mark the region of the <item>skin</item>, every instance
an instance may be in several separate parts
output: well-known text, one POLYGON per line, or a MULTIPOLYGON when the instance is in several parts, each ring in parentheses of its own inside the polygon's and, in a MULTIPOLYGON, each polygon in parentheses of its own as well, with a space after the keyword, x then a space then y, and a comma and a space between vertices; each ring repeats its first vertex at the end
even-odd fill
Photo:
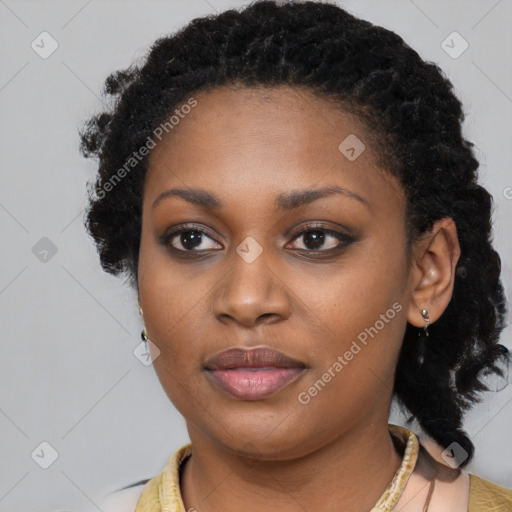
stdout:
POLYGON ((387 428, 395 368, 407 322, 423 328, 420 308, 428 308, 431 323, 440 317, 452 295, 455 267, 460 252, 453 220, 444 218, 410 248, 407 244, 405 225, 406 197, 399 182, 378 165, 370 132, 354 117, 304 89, 281 86, 270 89, 221 87, 194 95, 199 104, 152 150, 145 184, 138 283, 139 299, 149 337, 160 352, 153 364, 164 389, 186 421, 194 451, 181 474, 181 489, 185 507, 202 511, 268 510, 270 506, 282 511, 325 510, 371 510, 402 462, 387 428), (293 382, 270 398, 254 401, 236 400, 213 386, 203 370, 204 361, 227 348, 268 346, 304 363, 308 368, 293 382), (299 402, 298 394, 308 390, 366 328, 374 325, 397 302, 402 308, 307 405, 299 402), (274 203, 278 194, 337 185, 363 198, 363 203, 346 194, 333 194, 288 211, 276 211, 274 203), (160 194, 172 188, 199 189, 215 194, 223 207, 211 211, 171 194, 153 205, 160 194), (205 231, 200 245, 187 252, 179 236, 161 241, 186 222, 205 231), (358 158, 350 162, 337 147, 350 134, 355 134, 367 147, 358 158), (305 229, 316 225, 351 237, 335 252, 340 240, 323 231, 325 244, 318 246, 305 229), (248 236, 256 240, 263 252, 250 264, 235 251, 248 236), (170 247, 182 249, 181 258, 170 247))

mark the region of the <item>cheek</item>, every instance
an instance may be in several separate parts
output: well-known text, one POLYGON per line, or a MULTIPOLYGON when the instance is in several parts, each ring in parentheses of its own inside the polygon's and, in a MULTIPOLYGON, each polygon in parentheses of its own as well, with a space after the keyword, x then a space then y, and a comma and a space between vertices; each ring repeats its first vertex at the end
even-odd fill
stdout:
POLYGON ((366 411, 384 410, 392 394, 394 377, 398 356, 405 329, 405 309, 399 301, 388 304, 384 304, 378 301, 355 304, 348 302, 334 315, 329 318, 329 334, 334 334, 330 340, 322 343, 313 351, 315 360, 314 366, 298 391, 297 399, 310 423, 317 424, 317 418, 323 418, 322 429, 328 432, 341 422, 358 417, 366 411), (337 339, 332 341, 336 333, 337 339))
POLYGON ((309 310, 315 312, 321 319, 325 335, 312 352, 315 369, 307 383, 315 382, 327 372, 325 379, 329 380, 330 393, 325 393, 323 400, 333 399, 335 404, 350 400, 346 395, 346 389, 355 389, 350 394, 369 397, 380 388, 392 386, 392 380, 406 325, 406 307, 407 259, 400 249, 401 244, 391 245, 380 240, 373 243, 368 242, 365 248, 347 262, 346 267, 326 280, 324 286, 304 297, 309 310))
POLYGON ((381 245, 368 243, 364 250, 358 251, 341 266, 338 272, 333 273, 322 283, 311 281, 303 290, 302 295, 309 308, 320 316, 327 331, 333 334, 332 341, 336 341, 337 337, 345 343, 361 334, 360 338, 364 341, 366 330, 376 328, 380 334, 395 338, 403 329, 405 305, 403 304, 407 281, 406 258, 397 251, 385 250, 381 245))
POLYGON ((139 257, 139 299, 144 312, 144 321, 150 340, 160 349, 159 366, 165 360, 173 373, 182 369, 194 359, 190 357, 200 342, 204 315, 199 313, 207 299, 206 288, 197 285, 183 269, 180 265, 172 264, 164 249, 148 239, 150 238, 143 232, 139 257))

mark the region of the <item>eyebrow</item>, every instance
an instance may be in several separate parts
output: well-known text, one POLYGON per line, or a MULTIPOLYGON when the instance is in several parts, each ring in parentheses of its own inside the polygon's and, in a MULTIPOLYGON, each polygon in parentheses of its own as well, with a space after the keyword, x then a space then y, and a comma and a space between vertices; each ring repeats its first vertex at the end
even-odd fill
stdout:
MULTIPOLYGON (((279 194, 275 201, 275 209, 279 211, 284 211, 296 209, 320 199, 336 194, 351 198, 356 200, 369 208, 370 206, 367 200, 354 192, 342 187, 336 185, 317 189, 301 189, 279 194)), ((155 200, 152 207, 154 209, 160 201, 168 197, 176 196, 181 198, 206 210, 219 210, 223 207, 223 203, 218 197, 211 193, 201 189, 180 189, 175 188, 162 192, 155 200)))

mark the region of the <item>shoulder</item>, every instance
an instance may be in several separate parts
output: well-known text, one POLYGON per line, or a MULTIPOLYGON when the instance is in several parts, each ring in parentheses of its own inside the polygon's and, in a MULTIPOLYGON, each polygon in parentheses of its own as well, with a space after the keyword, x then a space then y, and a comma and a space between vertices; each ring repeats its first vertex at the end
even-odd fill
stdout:
POLYGON ((485 512, 512 512, 512 491, 495 483, 458 468, 448 467, 443 457, 443 448, 428 438, 422 438, 422 456, 418 460, 418 469, 421 474, 423 462, 423 472, 434 472, 436 476, 436 490, 433 495, 431 504, 434 505, 433 509, 437 511, 444 511, 443 504, 447 506, 450 511, 485 512))
POLYGON ((508 512, 512 511, 512 491, 490 481, 472 474, 470 474, 470 487, 468 512, 508 512))
POLYGON ((109 495, 99 504, 99 508, 104 512, 131 512, 135 511, 139 499, 147 483, 147 480, 115 492, 109 495))
POLYGON ((138 482, 111 494, 101 503, 99 507, 102 512, 153 512, 161 510, 161 486, 165 485, 172 490, 172 498, 180 502, 181 498, 180 493, 179 479, 180 467, 183 461, 191 454, 192 448, 190 443, 173 452, 162 473, 152 478, 138 482))

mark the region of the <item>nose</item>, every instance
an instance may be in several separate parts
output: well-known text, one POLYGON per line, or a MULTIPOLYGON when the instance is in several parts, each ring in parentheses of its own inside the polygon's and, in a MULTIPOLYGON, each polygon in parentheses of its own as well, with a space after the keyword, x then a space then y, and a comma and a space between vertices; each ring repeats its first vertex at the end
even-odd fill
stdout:
POLYGON ((289 297, 290 293, 289 288, 280 276, 274 260, 274 264, 266 257, 265 250, 253 261, 247 260, 234 251, 231 257, 229 271, 220 282, 213 299, 213 312, 216 318, 223 323, 235 322, 246 327, 252 327, 261 323, 270 324, 289 318, 291 309, 289 297))

